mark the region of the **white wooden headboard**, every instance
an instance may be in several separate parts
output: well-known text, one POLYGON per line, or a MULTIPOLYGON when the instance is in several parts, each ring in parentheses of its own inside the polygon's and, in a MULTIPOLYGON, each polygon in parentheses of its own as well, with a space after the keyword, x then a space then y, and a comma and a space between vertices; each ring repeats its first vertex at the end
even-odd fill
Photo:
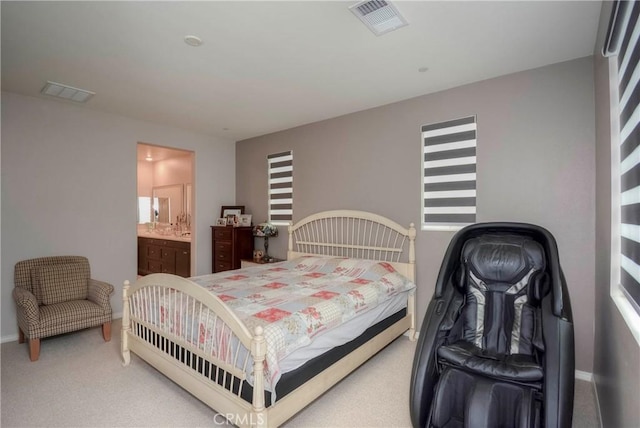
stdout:
POLYGON ((317 213, 307 217, 289 226, 288 260, 304 255, 314 255, 365 259, 389 262, 399 272, 411 280, 415 282, 415 246, 416 230, 412 222, 408 229, 385 217, 368 212, 348 210, 336 210, 317 213))

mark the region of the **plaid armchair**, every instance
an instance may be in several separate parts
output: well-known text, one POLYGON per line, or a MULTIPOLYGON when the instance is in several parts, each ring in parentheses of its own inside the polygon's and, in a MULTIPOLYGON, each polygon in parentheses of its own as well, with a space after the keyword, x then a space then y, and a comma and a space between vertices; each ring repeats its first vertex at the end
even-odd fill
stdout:
POLYGON ((40 339, 51 336, 102 325, 102 333, 105 341, 110 341, 112 313, 109 297, 115 288, 110 284, 91 279, 89 261, 83 256, 53 256, 20 261, 15 266, 13 298, 17 306, 17 319, 19 330, 19 343, 24 343, 25 337, 29 339, 29 349, 31 362, 39 359, 40 339))

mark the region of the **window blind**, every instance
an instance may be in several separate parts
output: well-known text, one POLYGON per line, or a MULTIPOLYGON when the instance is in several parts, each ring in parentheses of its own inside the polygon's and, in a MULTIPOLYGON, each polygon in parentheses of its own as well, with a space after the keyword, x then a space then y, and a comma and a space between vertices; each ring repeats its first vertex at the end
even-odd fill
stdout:
POLYGON ((614 49, 604 54, 617 54, 618 71, 617 75, 619 100, 618 111, 619 116, 620 192, 620 285, 636 310, 640 313, 640 110, 640 26, 638 19, 640 12, 640 2, 617 2, 611 22, 610 33, 613 39, 607 49, 614 49))
POLYGON ((436 228, 460 228, 476 221, 476 115, 464 118, 422 126, 423 154, 423 229, 436 228))
POLYGON ((267 156, 268 165, 269 187, 269 222, 284 224, 293 220, 293 158, 292 151, 282 152, 283 153, 272 154, 267 156))

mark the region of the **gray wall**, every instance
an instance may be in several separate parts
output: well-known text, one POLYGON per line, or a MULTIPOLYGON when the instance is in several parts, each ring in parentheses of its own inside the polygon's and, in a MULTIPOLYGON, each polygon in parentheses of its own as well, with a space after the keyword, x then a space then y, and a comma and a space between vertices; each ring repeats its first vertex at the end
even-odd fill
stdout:
POLYGON ((596 112, 596 237, 595 326, 594 378, 603 426, 608 427, 638 427, 640 422, 640 348, 610 296, 611 246, 611 137, 609 79, 608 61, 599 54, 608 23, 611 2, 604 2, 601 15, 598 41, 595 49, 594 64, 596 112))
MULTIPOLYGON (((421 153, 420 125, 477 114, 478 130, 478 221, 519 221, 536 223, 549 229, 557 238, 563 267, 569 283, 574 311, 577 351, 577 369, 591 373, 593 360, 594 258, 594 107, 592 58, 588 57, 468 85, 240 142, 236 146, 236 201, 246 206, 257 222, 267 217, 266 154, 292 149, 294 156, 294 221, 317 211, 342 208, 371 211, 387 216, 404 225, 414 222, 418 227, 420 219, 421 153)), ((421 322, 432 293, 439 266, 453 233, 422 231, 417 237, 418 283, 417 303, 421 322)), ((270 254, 281 257, 286 257, 286 233, 270 241, 270 254)))
POLYGON ((19 260, 42 256, 68 254, 84 255, 90 259, 93 277, 112 283, 117 288, 111 299, 115 313, 122 312, 122 284, 125 279, 135 280, 137 268, 136 211, 137 207, 136 146, 139 141, 195 151, 195 228, 196 274, 211 273, 211 249, 210 226, 222 204, 234 204, 235 174, 235 153, 234 142, 155 124, 103 113, 61 102, 29 97, 2 92, 2 149, 1 302, 2 341, 17 337, 14 302, 11 297, 14 265, 19 260))

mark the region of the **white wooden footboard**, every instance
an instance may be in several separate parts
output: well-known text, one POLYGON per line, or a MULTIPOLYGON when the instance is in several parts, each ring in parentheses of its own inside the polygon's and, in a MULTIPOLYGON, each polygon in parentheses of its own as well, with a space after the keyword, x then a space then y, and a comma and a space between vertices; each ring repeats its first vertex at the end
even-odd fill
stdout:
POLYGON ((198 398, 239 426, 267 426, 267 416, 264 403, 263 365, 266 353, 266 347, 261 327, 257 327, 254 336, 222 301, 198 285, 184 278, 165 274, 152 274, 141 279, 132 286, 126 280, 123 291, 122 354, 125 366, 130 363, 130 352, 132 351, 198 398), (253 376, 253 405, 241 398, 244 382, 253 376))
POLYGON ((410 292, 406 316, 269 407, 265 407, 264 397, 263 364, 266 353, 266 345, 259 326, 253 336, 224 303, 198 285, 184 278, 165 274, 153 274, 140 279, 133 286, 126 280, 123 291, 122 352, 125 367, 130 363, 130 351, 134 353, 234 424, 241 427, 278 427, 398 337, 414 327, 414 295, 410 292), (164 316, 175 312, 181 320, 186 315, 180 311, 189 306, 193 315, 190 325, 181 324, 179 329, 161 321, 161 306, 169 309, 164 316), (243 384, 254 373, 252 404, 241 398, 243 384), (201 321, 216 332, 213 342, 199 341, 201 321), (251 356, 243 355, 240 349, 251 349, 251 356))

